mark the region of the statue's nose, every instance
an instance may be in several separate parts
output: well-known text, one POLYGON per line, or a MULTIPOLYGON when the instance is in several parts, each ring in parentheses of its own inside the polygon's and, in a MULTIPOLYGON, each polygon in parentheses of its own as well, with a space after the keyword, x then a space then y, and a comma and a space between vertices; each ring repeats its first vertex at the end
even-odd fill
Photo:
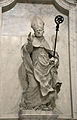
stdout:
POLYGON ((38 34, 40 34, 40 31, 38 31, 38 34))

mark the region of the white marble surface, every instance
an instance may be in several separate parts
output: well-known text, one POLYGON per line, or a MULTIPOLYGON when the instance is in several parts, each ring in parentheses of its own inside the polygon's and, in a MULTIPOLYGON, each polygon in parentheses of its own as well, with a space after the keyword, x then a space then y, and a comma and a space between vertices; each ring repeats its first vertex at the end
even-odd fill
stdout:
POLYGON ((70 39, 70 56, 71 70, 71 86, 72 96, 72 100, 73 114, 74 118, 77 118, 77 15, 76 17, 77 9, 77 5, 76 7, 71 10, 70 9, 69 20, 69 25, 70 39))
POLYGON ((21 98, 21 93, 22 89, 21 88, 19 79, 18 72, 21 62, 20 47, 21 49, 21 39, 18 37, 13 36, 15 37, 2 36, 4 37, 0 37, 0 57, 1 55, 0 60, 0 69, 1 67, 0 72, 0 114, 3 113, 1 114, 6 113, 11 113, 15 112, 14 113, 18 111, 19 102, 21 98))
MULTIPOLYGON (((46 39, 50 45, 51 48, 53 48, 52 43, 54 37, 52 37, 55 33, 55 26, 54 19, 56 15, 60 14, 62 13, 58 12, 56 8, 52 5, 40 5, 34 4, 36 5, 28 4, 21 4, 17 3, 15 7, 10 10, 10 11, 3 13, 2 30, 2 35, 0 39, 0 52, 1 56, 0 67, 1 65, 0 74, 1 83, 0 92, 0 105, 1 103, 0 109, 0 113, 9 113, 7 114, 13 113, 17 113, 18 111, 18 106, 20 101, 22 90, 20 82, 18 76, 18 70, 22 62, 21 57, 20 49, 22 45, 25 41, 25 39, 29 32, 31 31, 33 32, 30 27, 31 20, 34 15, 40 15, 45 22, 45 35, 46 39)), ((57 51, 59 52, 60 58, 59 77, 63 84, 62 83, 62 88, 57 101, 57 109, 54 111, 57 112, 63 115, 70 116, 71 114, 70 90, 69 65, 69 57, 68 44, 69 46, 68 39, 68 17, 64 15, 63 15, 65 20, 63 24, 60 27, 59 38, 57 46, 57 51)), ((74 71, 76 75, 76 70, 74 70, 74 71)))

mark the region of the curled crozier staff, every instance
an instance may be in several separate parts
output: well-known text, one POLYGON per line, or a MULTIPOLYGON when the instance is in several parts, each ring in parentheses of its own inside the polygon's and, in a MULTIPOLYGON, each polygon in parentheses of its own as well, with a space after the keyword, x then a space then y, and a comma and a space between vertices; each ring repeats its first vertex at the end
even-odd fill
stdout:
MULTIPOLYGON (((53 56, 55 57, 56 49, 57 38, 59 29, 59 24, 60 24, 64 21, 64 17, 63 17, 60 15, 59 15, 55 17, 56 29, 55 44, 54 45, 54 52, 53 56)), ((60 90, 60 88, 62 83, 61 82, 57 82, 55 87, 57 91, 57 94, 60 90)))
POLYGON ((56 29, 56 34, 55 38, 54 51, 54 58, 55 56, 56 49, 57 37, 59 29, 59 24, 60 24, 64 21, 64 17, 60 15, 59 15, 55 17, 56 29))

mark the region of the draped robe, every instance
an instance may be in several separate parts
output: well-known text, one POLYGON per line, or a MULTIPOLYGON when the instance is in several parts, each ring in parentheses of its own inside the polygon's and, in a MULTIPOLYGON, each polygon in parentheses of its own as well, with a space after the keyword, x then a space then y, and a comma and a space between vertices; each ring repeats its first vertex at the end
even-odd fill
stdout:
POLYGON ((57 94, 55 89, 55 85, 58 79, 57 74, 57 69, 59 61, 58 57, 57 60, 56 65, 54 61, 53 63, 52 56, 52 51, 49 46, 45 39, 44 40, 44 36, 41 41, 41 43, 34 35, 32 38, 32 43, 30 40, 27 45, 25 44, 23 45, 21 51, 22 49, 22 57, 25 70, 25 71, 27 75, 27 80, 26 78, 27 84, 27 88, 24 93, 24 102, 27 109, 31 109, 35 107, 35 106, 39 106, 43 104, 47 104, 47 103, 51 102, 52 105, 53 98, 55 101, 57 94), (50 65, 50 58, 52 62, 50 65))

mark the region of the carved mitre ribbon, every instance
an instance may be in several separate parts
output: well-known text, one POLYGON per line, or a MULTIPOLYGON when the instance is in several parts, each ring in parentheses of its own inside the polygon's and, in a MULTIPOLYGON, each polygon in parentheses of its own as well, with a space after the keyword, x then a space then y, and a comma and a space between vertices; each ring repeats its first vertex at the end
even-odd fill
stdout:
POLYGON ((34 16, 32 20, 31 27, 34 29, 32 30, 36 30, 40 28, 40 29, 44 29, 44 23, 40 17, 38 16, 34 16))

